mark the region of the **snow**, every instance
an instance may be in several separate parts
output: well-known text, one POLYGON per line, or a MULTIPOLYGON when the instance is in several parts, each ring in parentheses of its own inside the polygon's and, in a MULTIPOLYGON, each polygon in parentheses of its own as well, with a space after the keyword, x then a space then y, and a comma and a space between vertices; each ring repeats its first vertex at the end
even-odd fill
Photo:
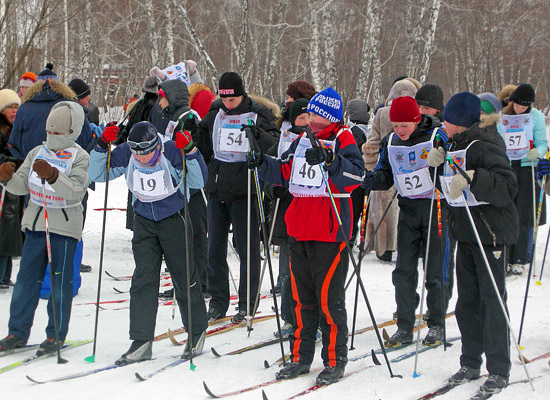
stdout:
MULTIPOLYGON (((273 379, 277 368, 264 369, 263 360, 273 362, 280 357, 280 346, 274 345, 240 355, 215 358, 209 350, 212 346, 222 354, 272 337, 277 325, 274 320, 258 322, 248 338, 245 327, 207 338, 204 354, 195 359, 196 370, 191 371, 188 363, 184 363, 145 382, 138 382, 133 373, 146 374, 174 361, 184 348, 172 345, 168 339, 153 343, 154 360, 68 381, 38 385, 27 381, 26 374, 38 380, 61 376, 112 364, 131 345, 128 336, 129 315, 126 303, 108 304, 99 314, 99 331, 95 365, 83 360, 92 353, 92 344, 67 351, 63 356, 70 362, 60 366, 53 357, 1 374, 2 394, 16 395, 20 399, 52 398, 59 399, 130 399, 134 400, 171 397, 194 399, 208 398, 201 383, 205 380, 212 391, 219 394, 273 379)), ((443 385, 449 376, 459 368, 460 342, 456 343, 445 352, 439 348, 420 354, 417 369, 421 376, 413 379, 414 357, 391 365, 394 374, 401 374, 404 379, 390 378, 383 356, 379 355, 382 366, 374 366, 370 357, 348 364, 346 373, 368 368, 331 386, 303 397, 309 399, 358 398, 381 399, 415 399, 443 385)), ((92 273, 82 275, 82 287, 74 302, 68 340, 92 339, 94 330, 95 306, 79 304, 96 302, 98 265, 103 213, 94 209, 103 207, 105 184, 97 184, 96 190, 90 193, 84 237, 84 263, 93 265, 92 273)), ((531 358, 550 351, 550 314, 546 308, 550 302, 550 269, 540 287, 532 279, 522 341, 525 356, 531 358)), ((378 323, 390 320, 395 309, 394 292, 391 277, 394 263, 380 263, 372 253, 364 258, 362 268, 366 290, 378 323)), ((134 265, 131 248, 131 232, 125 229, 125 211, 109 211, 107 221, 104 269, 115 275, 132 275, 134 265)), ((511 386, 495 398, 502 399, 548 399, 550 392, 550 368, 545 358, 528 365, 529 373, 534 379, 535 393, 526 382, 511 386)), ((527 275, 508 282, 508 304, 514 331, 518 333, 527 275)), ((311 386, 316 374, 266 387, 265 392, 271 400, 287 398, 311 386)), ((131 286, 129 281, 117 282, 103 274, 101 296, 102 301, 130 298, 128 294, 115 294, 113 287, 126 290, 131 286)), ((170 306, 159 306, 156 329, 156 335, 182 326, 178 313, 173 321, 170 306)), ((110 182, 108 208, 126 208, 127 192, 124 179, 110 182)), ((348 352, 351 358, 379 348, 374 330, 355 336, 355 350, 348 352)), ((40 301, 29 343, 39 343, 45 338, 46 302, 40 301)), ((453 390, 441 399, 465 399, 474 394, 482 381, 476 381, 453 390)), ((0 290, 0 313, 3 317, 1 335, 7 334, 7 322, 11 290, 0 290)), ((512 360, 511 381, 524 380, 526 376, 512 343, 512 360)), ((544 225, 539 231, 536 273, 540 270, 548 228, 544 225)), ((357 329, 372 325, 365 303, 360 298, 357 329)), ((453 316, 447 320, 447 337, 460 336, 456 320, 453 316)), ((354 288, 353 283, 346 299, 350 327, 353 312, 354 288)), ((0 368, 25 357, 20 353, 0 358, 0 368)), ((261 316, 271 312, 272 299, 267 298, 260 305, 261 316)), ((234 277, 238 279, 238 264, 235 256, 230 253, 229 260, 234 277)), ((260 399, 260 389, 235 397, 241 399, 260 399)), ((415 348, 411 346, 388 354, 390 360, 415 348)), ((319 344, 312 369, 321 367, 319 344)), ((261 293, 269 293, 269 280, 266 272, 261 293)), ((455 291, 449 312, 453 310, 456 297, 455 291)), ((396 328, 390 325, 387 332, 391 335, 396 328)), ((274 266, 278 265, 275 253, 274 266)), ((13 277, 18 272, 15 265, 13 277)))

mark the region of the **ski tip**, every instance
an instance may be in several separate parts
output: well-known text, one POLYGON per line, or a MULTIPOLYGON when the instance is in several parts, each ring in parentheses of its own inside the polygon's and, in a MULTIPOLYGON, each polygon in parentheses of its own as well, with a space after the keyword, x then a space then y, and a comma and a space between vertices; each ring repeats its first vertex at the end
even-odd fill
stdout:
POLYGON ((205 381, 203 381, 203 385, 205 390, 210 397, 215 398, 219 398, 219 396, 217 396, 214 394, 212 392, 208 387, 205 381))
POLYGON ((90 356, 89 356, 84 359, 84 361, 91 363, 95 363, 95 354, 90 356))
POLYGON ((417 378, 421 376, 421 374, 420 374, 415 371, 413 373, 413 378, 417 378))
POLYGON ((268 361, 266 360, 264 360, 264 366, 266 369, 270 368, 270 365, 268 361))
POLYGON ((26 374, 26 378, 30 381, 36 384, 42 384, 46 382, 44 382, 38 381, 34 379, 27 375, 26 374))
POLYGON ((214 347, 211 347, 211 351, 214 355, 214 356, 219 358, 220 356, 221 358, 221 354, 220 354, 216 351, 214 347))
POLYGON ((372 348, 371 350, 371 354, 374 364, 378 366, 382 364, 381 363, 377 357, 374 350, 372 348))
POLYGON ((144 381, 148 379, 145 378, 137 372, 135 374, 136 378, 140 381, 144 381))
POLYGON ((264 390, 262 388, 262 396, 263 400, 269 400, 264 390))

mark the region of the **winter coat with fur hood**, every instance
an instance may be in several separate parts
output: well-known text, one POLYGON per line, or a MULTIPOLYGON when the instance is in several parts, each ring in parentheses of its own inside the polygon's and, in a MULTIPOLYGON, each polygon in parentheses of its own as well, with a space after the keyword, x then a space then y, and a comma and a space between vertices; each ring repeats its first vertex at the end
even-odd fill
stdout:
MULTIPOLYGON (((67 208, 48 208, 48 215, 49 231, 61 235, 71 237, 80 240, 83 227, 83 209, 82 200, 86 193, 89 182, 88 170, 89 154, 75 143, 71 146, 77 148, 77 153, 68 176, 60 171, 55 182, 50 185, 59 196, 64 198, 67 204, 67 208)), ((10 193, 21 196, 29 194, 28 180, 30 171, 37 156, 43 145, 41 143, 29 152, 21 166, 8 182, 1 182, 10 193)), ((23 216, 22 225, 22 230, 45 232, 45 225, 43 207, 30 200, 23 216)), ((70 101, 63 104, 70 104, 71 109, 71 123, 72 135, 78 139, 85 119, 82 107, 79 103, 70 101), (78 107, 82 112, 79 117, 74 111, 78 107)))
MULTIPOLYGON (((25 95, 22 99, 23 103, 17 112, 8 144, 11 152, 16 159, 24 159, 31 150, 40 145, 46 140, 46 121, 49 114, 54 105, 62 101, 72 100, 76 102, 77 98, 76 94, 66 85, 60 81, 52 80, 47 80, 38 82, 28 89, 25 95)), ((76 142, 78 144, 89 153, 95 146, 97 139, 92 132, 88 121, 85 117, 81 133, 76 142)))

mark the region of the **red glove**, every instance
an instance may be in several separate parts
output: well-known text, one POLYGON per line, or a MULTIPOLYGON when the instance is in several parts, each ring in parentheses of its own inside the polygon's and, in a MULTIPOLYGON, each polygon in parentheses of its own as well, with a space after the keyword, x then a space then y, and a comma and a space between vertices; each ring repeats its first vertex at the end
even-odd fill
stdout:
POLYGON ((175 134, 175 142, 176 148, 181 149, 183 149, 185 153, 188 153, 195 147, 193 141, 192 137, 189 131, 184 131, 182 132, 180 131, 175 134))
POLYGON ((116 140, 119 131, 119 127, 117 125, 117 121, 108 123, 103 132, 101 138, 102 141, 107 144, 116 140))

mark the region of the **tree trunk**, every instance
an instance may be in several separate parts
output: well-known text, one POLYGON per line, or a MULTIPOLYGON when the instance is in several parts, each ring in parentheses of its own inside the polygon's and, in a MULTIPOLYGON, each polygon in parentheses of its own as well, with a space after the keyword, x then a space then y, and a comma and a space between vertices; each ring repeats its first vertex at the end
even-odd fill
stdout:
POLYGON ((324 36, 325 58, 325 74, 323 83, 321 87, 337 86, 336 56, 335 55, 335 28, 334 15, 336 12, 334 3, 329 4, 325 4, 322 13, 322 24, 324 36))
POLYGON ((281 45, 285 28, 285 13, 288 4, 286 0, 280 0, 277 8, 279 15, 276 34, 268 53, 272 55, 268 66, 262 94, 269 98, 274 98, 273 93, 273 82, 276 68, 279 63, 279 53, 281 50, 281 45))
POLYGON ((320 26, 318 19, 318 11, 319 3, 315 0, 308 0, 309 17, 311 33, 311 41, 308 47, 308 53, 313 86, 318 90, 321 90, 323 83, 320 67, 321 58, 320 60, 321 37, 320 26))
POLYGON ((70 69, 69 62, 69 16, 70 18, 68 7, 68 0, 64 0, 64 58, 64 63, 62 77, 61 79, 65 81, 68 79, 70 69))
POLYGON ((165 18, 163 19, 166 31, 166 65, 174 65, 175 63, 174 47, 173 30, 173 25, 171 7, 171 2, 168 0, 164 0, 165 18))
POLYGON ((159 61, 159 53, 157 36, 153 10, 153 0, 146 0, 146 17, 148 21, 149 27, 149 34, 151 49, 151 61, 152 65, 158 65, 159 61))
POLYGON ((246 72, 246 66, 247 68, 246 59, 246 51, 248 43, 248 10, 249 4, 248 0, 241 0, 241 13, 242 11, 241 20, 241 26, 239 38, 238 53, 239 62, 238 66, 240 75, 244 75, 246 72))
POLYGON ((422 65, 420 69, 419 79, 422 84, 424 84, 428 77, 430 69, 432 54, 432 49, 434 41, 436 28, 441 4, 441 0, 432 0, 431 4, 430 15, 430 20, 428 28, 425 35, 425 42, 424 53, 422 59, 422 65))

